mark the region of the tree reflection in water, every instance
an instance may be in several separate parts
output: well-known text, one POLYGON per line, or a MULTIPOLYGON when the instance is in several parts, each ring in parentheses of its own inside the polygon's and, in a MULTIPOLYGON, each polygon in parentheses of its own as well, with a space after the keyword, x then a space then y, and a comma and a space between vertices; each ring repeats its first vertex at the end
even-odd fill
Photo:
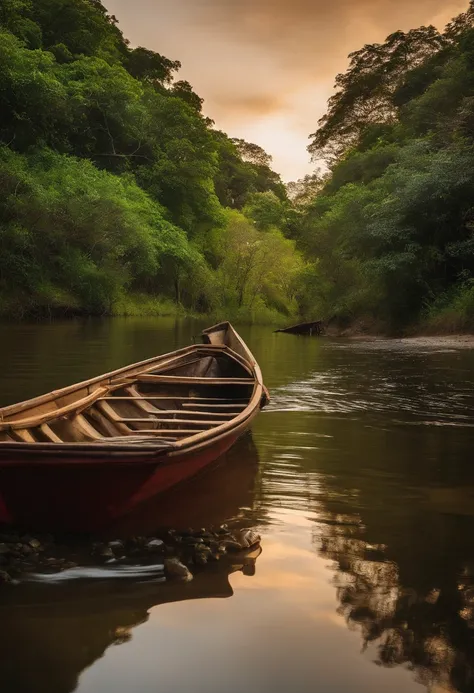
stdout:
POLYGON ((320 517, 315 539, 319 554, 333 561, 334 578, 339 604, 338 613, 343 615, 349 627, 360 631, 364 650, 373 644, 377 652, 376 663, 383 666, 408 665, 414 672, 417 681, 431 689, 435 685, 461 693, 471 693, 474 689, 474 562, 470 561, 465 532, 456 532, 457 521, 467 518, 445 517, 445 534, 441 547, 434 537, 432 542, 420 543, 416 540, 416 525, 406 542, 415 543, 418 555, 414 558, 403 544, 403 533, 399 532, 400 545, 387 546, 368 542, 366 538, 369 533, 374 534, 374 528, 366 527, 362 514, 327 513, 327 517, 320 517), (442 546, 449 547, 445 553, 442 546))

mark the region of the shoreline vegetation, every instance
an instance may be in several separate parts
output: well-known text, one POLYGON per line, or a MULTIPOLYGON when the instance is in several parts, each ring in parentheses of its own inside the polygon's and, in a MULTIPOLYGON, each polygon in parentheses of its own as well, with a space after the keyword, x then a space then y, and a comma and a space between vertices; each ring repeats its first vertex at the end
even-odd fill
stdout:
POLYGON ((285 185, 271 167, 273 159, 258 145, 225 135, 203 112, 203 101, 188 82, 179 79, 180 62, 140 46, 132 47, 100 0, 6 0, 0 9, 0 317, 12 320, 83 316, 198 316, 279 326, 336 316, 332 330, 386 334, 474 332, 474 1, 442 31, 430 26, 392 33, 383 43, 367 45, 350 55, 347 71, 336 77, 335 92, 307 147, 319 169, 304 179, 285 185))

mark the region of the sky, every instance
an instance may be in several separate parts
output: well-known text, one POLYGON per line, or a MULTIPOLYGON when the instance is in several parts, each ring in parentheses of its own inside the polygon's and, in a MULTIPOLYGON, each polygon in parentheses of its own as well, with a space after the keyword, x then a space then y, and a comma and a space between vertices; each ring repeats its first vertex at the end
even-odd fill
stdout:
POLYGON ((388 34, 399 29, 406 30, 431 23, 441 29, 452 17, 467 9, 468 0, 132 0, 102 0, 110 13, 117 17, 121 29, 133 46, 141 45, 182 63, 178 79, 187 79, 204 101, 204 113, 215 121, 216 127, 234 137, 240 137, 260 145, 273 157, 273 167, 286 181, 295 180, 314 170, 317 164, 311 163, 306 148, 321 116, 325 113, 327 100, 333 92, 335 75, 347 67, 349 53, 362 47, 365 43, 382 42, 388 34))

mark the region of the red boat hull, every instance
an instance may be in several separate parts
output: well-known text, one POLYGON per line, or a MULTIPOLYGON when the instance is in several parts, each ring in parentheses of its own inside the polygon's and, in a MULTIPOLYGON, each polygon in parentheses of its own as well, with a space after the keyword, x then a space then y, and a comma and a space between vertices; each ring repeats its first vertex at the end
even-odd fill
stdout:
POLYGON ((84 463, 84 459, 70 459, 66 462, 54 460, 44 460, 44 464, 27 466, 0 465, 0 523, 41 529, 92 531, 103 529, 110 523, 131 512, 144 502, 191 478, 212 464, 231 447, 239 436, 247 429, 246 425, 213 442, 201 450, 190 450, 169 457, 163 456, 152 459, 115 458, 108 463, 98 464, 84 463))

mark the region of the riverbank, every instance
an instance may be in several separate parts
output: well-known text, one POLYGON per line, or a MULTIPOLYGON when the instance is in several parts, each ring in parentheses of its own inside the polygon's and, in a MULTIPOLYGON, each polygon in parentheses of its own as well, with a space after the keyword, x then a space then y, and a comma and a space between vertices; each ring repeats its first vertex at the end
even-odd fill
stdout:
POLYGON ((449 330, 444 327, 438 330, 431 325, 422 324, 395 332, 384 326, 371 321, 356 321, 346 326, 329 325, 324 332, 325 337, 340 338, 362 341, 384 341, 397 342, 401 344, 419 346, 439 346, 449 348, 474 348, 474 332, 464 331, 453 325, 453 329, 449 330))
POLYGON ((252 308, 246 307, 203 311, 199 312, 191 310, 169 298, 157 295, 143 294, 129 294, 115 301, 106 312, 95 313, 83 310, 73 304, 59 303, 43 304, 37 301, 26 302, 4 297, 0 299, 0 319, 8 322, 65 320, 79 318, 92 318, 153 317, 160 318, 164 317, 202 319, 208 320, 209 324, 229 320, 238 324, 250 324, 284 326, 296 320, 295 316, 286 316, 276 310, 260 304, 252 308))
POLYGON ((470 334, 436 335, 425 335, 401 337, 389 337, 377 335, 357 334, 347 335, 329 335, 332 336, 343 336, 351 341, 358 342, 367 342, 382 347, 385 345, 390 346, 390 349, 411 349, 421 349, 464 350, 474 349, 474 335, 470 334))

